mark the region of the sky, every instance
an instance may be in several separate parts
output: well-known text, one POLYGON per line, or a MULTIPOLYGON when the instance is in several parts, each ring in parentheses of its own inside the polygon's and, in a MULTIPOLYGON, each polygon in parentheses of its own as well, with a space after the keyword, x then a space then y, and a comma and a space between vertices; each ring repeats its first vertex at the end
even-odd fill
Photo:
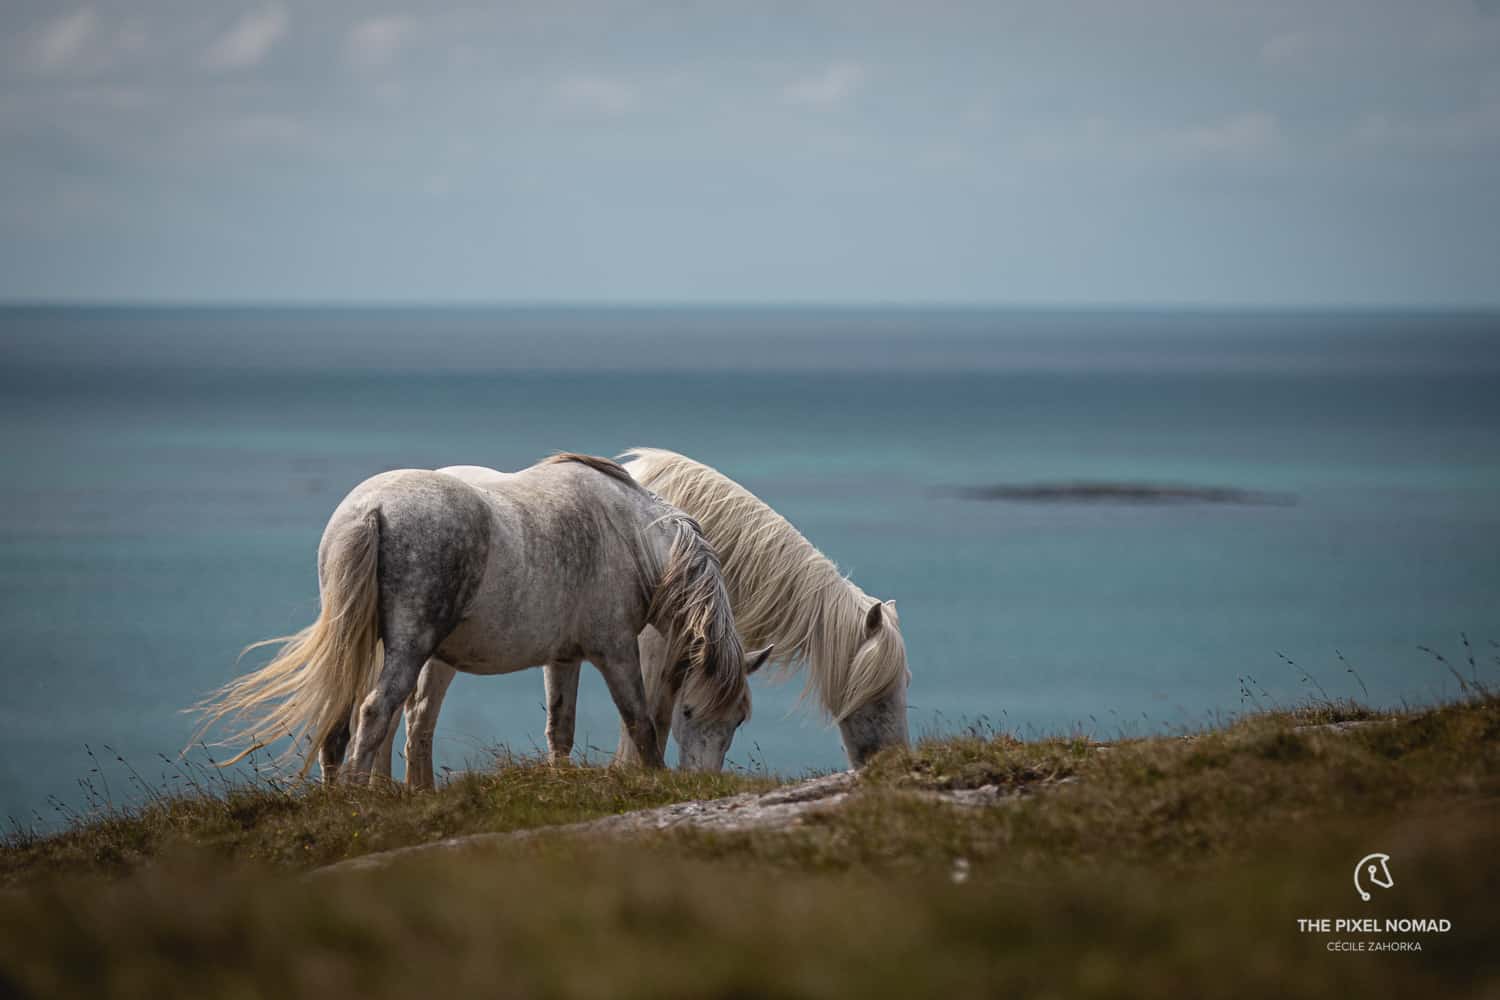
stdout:
POLYGON ((1189 304, 1495 306, 1500 293, 1500 0, 1054 0, 1050 2, 594 3, 557 0, 399 6, 349 0, 236 4, 194 0, 69 3, 8 0, 0 10, 0 300, 76 302, 1189 304))

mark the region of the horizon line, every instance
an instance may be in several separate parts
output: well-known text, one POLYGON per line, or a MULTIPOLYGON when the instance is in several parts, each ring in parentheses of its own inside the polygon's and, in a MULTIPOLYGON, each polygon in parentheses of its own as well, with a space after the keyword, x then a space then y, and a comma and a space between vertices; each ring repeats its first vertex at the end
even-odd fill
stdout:
POLYGON ((378 299, 235 299, 124 298, 30 299, 0 297, 0 309, 242 309, 461 310, 465 309, 564 310, 831 310, 1069 311, 1256 312, 1500 312, 1500 302, 1317 302, 1103 301, 865 300, 663 300, 461 299, 428 300, 378 299))

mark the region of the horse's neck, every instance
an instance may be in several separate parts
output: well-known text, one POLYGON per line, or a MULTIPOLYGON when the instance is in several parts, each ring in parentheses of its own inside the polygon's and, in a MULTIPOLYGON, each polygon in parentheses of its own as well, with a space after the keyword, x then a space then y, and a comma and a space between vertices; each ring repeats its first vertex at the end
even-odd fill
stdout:
MULTIPOLYGON (((679 536, 680 526, 676 517, 680 512, 652 494, 644 510, 644 524, 636 533, 644 565, 653 567, 659 572, 668 565, 673 547, 679 536)), ((653 588, 659 581, 653 578, 651 582, 653 588)))
POLYGON ((752 645, 776 644, 778 652, 796 661, 809 654, 814 631, 840 632, 854 629, 850 608, 859 608, 869 602, 863 592, 818 552, 818 563, 813 573, 788 576, 777 573, 766 573, 763 566, 753 573, 740 572, 744 564, 743 557, 725 569, 726 581, 737 616, 745 609, 753 611, 740 634, 752 645))

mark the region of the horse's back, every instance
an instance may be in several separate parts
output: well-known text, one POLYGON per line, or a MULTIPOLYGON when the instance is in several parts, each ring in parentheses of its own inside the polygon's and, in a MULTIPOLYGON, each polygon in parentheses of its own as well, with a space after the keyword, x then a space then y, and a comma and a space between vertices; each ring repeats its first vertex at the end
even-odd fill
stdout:
POLYGON ((634 579, 638 563, 621 540, 629 539, 655 516, 645 508, 648 495, 579 463, 541 463, 513 474, 476 466, 453 466, 438 470, 395 470, 372 477, 353 489, 332 517, 324 538, 325 545, 347 525, 376 509, 382 536, 382 577, 394 581, 400 576, 456 575, 463 580, 486 576, 485 589, 508 587, 540 574, 569 590, 591 590, 601 581, 615 587, 621 574, 634 579))
POLYGON ((515 474, 501 471, 486 467, 467 465, 456 465, 436 469, 437 473, 453 477, 473 486, 483 489, 502 489, 514 480, 515 474))
POLYGON ((652 521, 648 495, 583 464, 550 462, 507 474, 477 467, 447 467, 440 473, 486 497, 495 524, 486 575, 470 606, 470 614, 439 650, 445 662, 470 673, 499 673, 547 662, 593 656, 621 641, 633 642, 645 621, 650 594, 641 584, 640 534, 652 521))

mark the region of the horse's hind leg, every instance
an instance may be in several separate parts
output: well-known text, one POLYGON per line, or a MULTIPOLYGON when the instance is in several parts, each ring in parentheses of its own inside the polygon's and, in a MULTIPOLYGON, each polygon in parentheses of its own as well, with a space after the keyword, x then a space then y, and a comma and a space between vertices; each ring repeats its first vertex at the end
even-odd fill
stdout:
POLYGON ((625 727, 644 766, 656 768, 664 767, 664 761, 654 722, 646 701, 635 640, 632 636, 628 643, 623 643, 610 655, 594 661, 602 673, 625 727))
POLYGON ((551 662, 543 667, 547 710, 546 732, 550 762, 556 766, 570 762, 575 735, 577 698, 580 675, 580 660, 551 662))
POLYGON ((393 757, 393 749, 396 734, 399 728, 400 718, 395 718, 388 727, 384 740, 379 750, 376 754, 371 774, 387 781, 392 781, 393 757))
POLYGON ((354 738, 350 766, 345 779, 357 785, 367 782, 376 764, 376 759, 386 742, 389 730, 394 727, 399 709, 415 688, 419 673, 431 650, 404 644, 388 644, 380 676, 373 690, 365 698, 358 709, 358 724, 354 738))
POLYGON ((427 661, 420 674, 415 690, 407 704, 406 783, 410 789, 432 789, 435 784, 433 769, 433 744, 436 724, 447 689, 456 675, 456 670, 435 656, 427 661))
POLYGON ((351 739, 352 729, 350 718, 353 712, 353 705, 343 714, 344 721, 331 732, 319 749, 319 758, 323 784, 332 784, 336 781, 339 768, 343 762, 351 739))
MULTIPOLYGON (((324 784, 332 784, 336 779, 338 770, 343 761, 356 726, 355 706, 351 705, 344 715, 346 721, 331 733, 320 750, 319 754, 324 784)), ((385 739, 375 759, 373 773, 387 780, 391 780, 392 768, 392 749, 397 726, 393 723, 389 728, 385 739)))

